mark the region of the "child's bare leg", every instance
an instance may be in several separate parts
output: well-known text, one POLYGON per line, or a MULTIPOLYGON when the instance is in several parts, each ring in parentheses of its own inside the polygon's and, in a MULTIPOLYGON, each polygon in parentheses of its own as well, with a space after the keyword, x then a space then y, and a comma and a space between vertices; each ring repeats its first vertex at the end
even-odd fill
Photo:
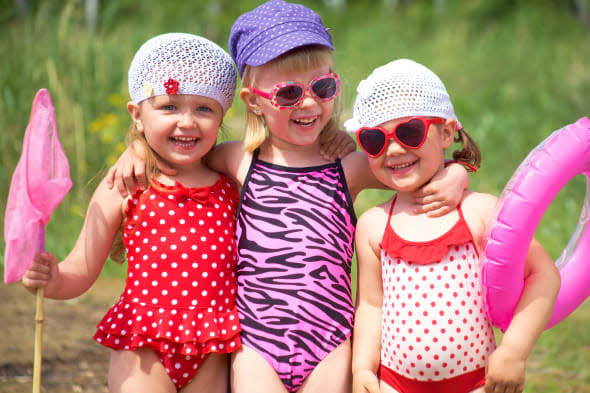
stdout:
POLYGON ((195 393, 199 392, 216 393, 227 393, 229 366, 229 355, 213 353, 208 356, 206 361, 200 366, 196 374, 190 382, 185 387, 180 390, 181 393, 195 393))
POLYGON ((128 393, 145 392, 149 391, 167 393, 176 393, 176 389, 156 354, 150 349, 139 349, 134 351, 122 350, 112 350, 110 360, 108 383, 110 393, 128 393))
POLYGON ((275 371, 262 356, 252 349, 244 345, 232 354, 231 371, 231 393, 287 393, 286 389, 275 371))
POLYGON ((336 348, 321 361, 310 375, 306 379, 297 393, 347 393, 351 391, 352 386, 351 363, 352 352, 350 340, 348 339, 336 348))

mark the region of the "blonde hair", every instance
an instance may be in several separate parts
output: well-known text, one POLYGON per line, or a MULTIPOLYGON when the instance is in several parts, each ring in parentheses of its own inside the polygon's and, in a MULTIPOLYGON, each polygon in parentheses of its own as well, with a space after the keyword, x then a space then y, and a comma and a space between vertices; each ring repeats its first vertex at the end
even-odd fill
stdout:
MULTIPOLYGON (((145 160, 146 176, 148 182, 148 186, 155 186, 154 180, 160 172, 157 166, 156 154, 146 141, 145 135, 136 128, 135 123, 132 123, 127 132, 126 139, 127 146, 131 147, 136 155, 138 153, 134 143, 138 141, 143 149, 143 159, 145 160)), ((125 262, 126 258, 125 248, 122 236, 122 230, 124 223, 124 219, 114 240, 109 253, 110 259, 119 264, 125 262)))
POLYGON ((133 123, 129 128, 126 138, 127 146, 131 147, 136 155, 138 155, 135 141, 141 145, 143 154, 142 158, 145 160, 145 172, 148 183, 148 186, 154 186, 153 180, 161 173, 157 165, 157 153, 151 148, 146 139, 144 133, 139 131, 133 123))
MULTIPOLYGON (((253 67, 246 65, 243 72, 242 79, 242 85, 252 87, 256 85, 256 76, 263 72, 267 72, 272 67, 273 71, 288 72, 301 72, 313 68, 329 65, 330 72, 333 72, 334 66, 331 50, 326 47, 318 45, 307 45, 292 50, 261 66, 253 67)), ((246 107, 246 125, 243 143, 244 149, 249 152, 252 152, 262 144, 266 138, 267 127, 262 116, 258 116, 251 110, 246 107)), ((339 106, 335 104, 334 113, 320 134, 320 143, 325 143, 331 140, 338 130, 338 122, 339 106)))

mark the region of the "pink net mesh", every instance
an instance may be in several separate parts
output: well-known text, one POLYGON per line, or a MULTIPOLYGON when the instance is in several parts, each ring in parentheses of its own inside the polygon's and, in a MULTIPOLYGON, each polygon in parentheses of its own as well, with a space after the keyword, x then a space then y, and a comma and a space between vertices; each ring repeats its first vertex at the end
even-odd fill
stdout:
POLYGON ((44 249, 44 229, 52 213, 72 186, 70 178, 69 164, 58 137, 53 104, 49 92, 45 89, 41 89, 37 93, 33 102, 30 120, 25 133, 21 155, 11 181, 4 222, 4 236, 6 243, 4 265, 4 282, 8 283, 20 280, 33 259, 36 252, 44 249))

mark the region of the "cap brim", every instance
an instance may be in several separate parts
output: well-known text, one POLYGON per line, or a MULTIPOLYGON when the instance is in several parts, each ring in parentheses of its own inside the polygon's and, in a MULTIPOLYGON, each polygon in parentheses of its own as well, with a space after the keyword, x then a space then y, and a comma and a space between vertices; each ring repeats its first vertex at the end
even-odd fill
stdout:
MULTIPOLYGON (((265 64, 286 53, 296 48, 309 45, 319 45, 334 50, 333 45, 324 37, 315 32, 309 31, 296 31, 287 33, 267 42, 262 46, 267 49, 271 46, 277 50, 265 50, 264 53, 253 53, 248 60, 244 62, 244 65, 255 66, 259 66, 265 64)), ((261 52, 262 47, 256 50, 256 52, 261 52)))

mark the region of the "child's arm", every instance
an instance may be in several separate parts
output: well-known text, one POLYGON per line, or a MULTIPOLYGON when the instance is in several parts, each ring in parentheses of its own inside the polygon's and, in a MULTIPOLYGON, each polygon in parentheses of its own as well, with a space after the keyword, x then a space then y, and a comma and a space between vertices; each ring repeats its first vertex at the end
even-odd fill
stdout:
POLYGON ((457 163, 451 163, 436 175, 425 185, 415 192, 415 199, 417 207, 414 213, 426 213, 431 217, 438 217, 446 214, 457 207, 460 201, 463 199, 464 193, 468 188, 470 183, 466 169, 461 165, 457 163))
POLYGON ((44 295, 49 298, 58 299, 67 299, 77 297, 86 291, 96 280, 106 260, 122 221, 122 206, 123 200, 119 195, 118 191, 110 189, 104 179, 95 192, 89 204, 82 230, 72 251, 60 264, 50 252, 37 253, 33 262, 23 276, 22 283, 30 292, 34 292, 37 288, 45 287, 44 295))
POLYGON ((516 388, 519 392, 524 388, 526 361, 535 343, 546 326, 551 316, 560 285, 560 278, 559 273, 551 258, 540 244, 534 238, 528 251, 525 268, 525 281, 523 291, 515 310, 514 316, 502 339, 501 344, 490 356, 487 369, 486 384, 486 392, 494 392, 499 388, 516 388))
POLYGON ((319 147, 321 148, 320 152, 325 159, 329 161, 333 161, 339 158, 341 159, 350 153, 356 151, 356 143, 350 133, 340 130, 339 130, 330 141, 324 143, 319 147))
MULTIPOLYGON (((489 357, 486 373, 485 392, 508 391, 522 391, 524 385, 526 361, 535 343, 549 321, 560 284, 560 276, 551 258, 539 243, 533 239, 529 248, 525 264, 524 279, 524 287, 513 318, 502 339, 501 344, 489 357)), ((485 236, 489 231, 498 198, 488 194, 468 192, 462 203, 463 212, 481 254, 485 236)))
MULTIPOLYGON (((123 198, 124 197, 131 195, 138 189, 146 189, 147 183, 144 153, 144 147, 136 141, 133 146, 127 148, 122 154, 113 167, 111 167, 106 177, 107 185, 111 188, 115 187, 123 198)), ((241 147, 241 142, 235 141, 229 141, 215 146, 212 150, 208 152, 204 159, 208 167, 220 173, 224 173, 234 180, 238 180, 236 178, 244 153, 241 147)), ((157 165, 160 171, 168 175, 176 175, 176 170, 168 166, 160 160, 157 160, 157 165)))
POLYGON ((355 315, 352 370, 353 376, 353 393, 380 393, 378 377, 377 373, 380 362, 382 302, 383 294, 381 276, 380 247, 379 243, 387 217, 382 206, 378 206, 367 211, 359 218, 356 228, 356 251, 358 267, 357 305, 355 315))
MULTIPOLYGON (((138 189, 143 189, 147 188, 147 184, 145 154, 144 148, 139 142, 135 141, 132 145, 128 147, 121 155, 117 161, 109 170, 106 177, 107 184, 109 188, 115 187, 123 198, 124 197, 131 195, 138 189)), ((176 170, 168 166, 160 160, 157 160, 158 167, 161 172, 168 175, 176 175, 176 170)))
MULTIPOLYGON (((467 172, 463 166, 457 163, 452 163, 438 173, 434 178, 415 193, 416 213, 427 212, 429 216, 434 217, 442 216, 455 208, 462 199, 469 186, 469 179, 467 172)), ((359 192, 365 189, 375 188, 389 190, 374 175, 369 165, 368 158, 363 152, 355 152, 348 155, 342 159, 342 162, 351 197, 354 201, 359 192)))

